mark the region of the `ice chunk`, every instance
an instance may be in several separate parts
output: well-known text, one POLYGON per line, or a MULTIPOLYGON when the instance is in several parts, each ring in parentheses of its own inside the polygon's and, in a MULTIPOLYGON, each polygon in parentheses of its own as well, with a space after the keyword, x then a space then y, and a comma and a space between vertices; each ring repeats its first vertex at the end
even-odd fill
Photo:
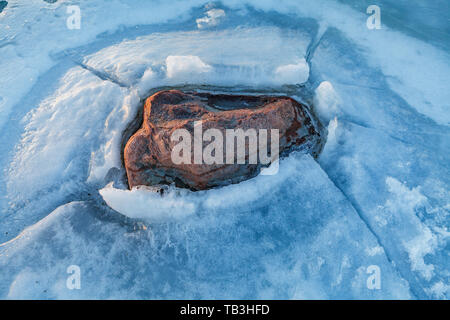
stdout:
POLYGON ((109 185, 99 191, 105 201, 110 207, 131 218, 143 218, 153 222, 164 222, 176 219, 181 219, 194 213, 198 203, 188 195, 188 191, 180 192, 173 190, 162 195, 151 189, 143 187, 136 187, 131 190, 116 189, 109 185))
POLYGON ((301 84, 307 81, 309 77, 309 66, 303 57, 300 61, 294 64, 283 65, 276 68, 275 73, 276 81, 282 84, 301 84))
POLYGON ((334 89, 332 85, 329 81, 322 81, 315 91, 314 102, 314 106, 320 119, 324 123, 328 123, 332 119, 341 115, 339 105, 341 102, 339 97, 334 89))
POLYGON ((177 77, 189 79, 189 78, 194 77, 200 74, 209 72, 212 68, 210 65, 206 64, 197 56, 188 55, 190 56, 168 56, 166 59, 167 77, 172 78, 172 79, 177 77))
POLYGON ((184 83, 217 85, 221 86, 226 85, 263 86, 302 83, 308 79, 309 70, 304 58, 311 36, 306 31, 292 30, 285 35, 279 28, 271 26, 241 27, 213 32, 209 31, 173 32, 139 37, 134 40, 126 40, 116 45, 107 47, 84 58, 83 63, 92 68, 108 75, 129 86, 137 86, 142 96, 148 93, 145 89, 153 85, 160 86, 184 83), (274 76, 277 68, 281 68, 276 76, 274 76))

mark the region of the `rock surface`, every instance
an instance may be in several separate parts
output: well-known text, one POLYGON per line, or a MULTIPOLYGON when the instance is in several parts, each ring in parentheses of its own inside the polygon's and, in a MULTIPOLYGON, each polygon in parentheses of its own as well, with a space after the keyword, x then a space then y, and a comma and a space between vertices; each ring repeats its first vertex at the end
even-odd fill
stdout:
MULTIPOLYGON (((279 129, 279 154, 283 156, 293 149, 301 149, 316 157, 322 148, 323 140, 320 124, 307 109, 307 107, 288 97, 230 95, 189 92, 183 92, 176 90, 159 91, 147 99, 144 107, 142 127, 127 141, 124 152, 124 162, 127 174, 129 187, 144 185, 148 186, 174 183, 179 187, 184 187, 194 190, 200 190, 239 182, 256 176, 265 165, 261 164, 258 157, 258 163, 249 163, 249 139, 245 139, 245 164, 238 164, 235 154, 233 164, 226 160, 226 129, 255 129, 258 133, 258 142, 261 138, 260 129, 267 129, 266 142, 269 156, 271 152, 271 129, 279 129), (210 164, 194 162, 194 124, 201 120, 203 134, 209 129, 218 129, 223 135, 223 162, 210 164), (192 138, 189 163, 181 163, 177 164, 173 161, 172 152, 180 140, 172 141, 171 136, 178 129, 186 129, 192 138)), ((204 150, 215 138, 200 143, 204 150)))

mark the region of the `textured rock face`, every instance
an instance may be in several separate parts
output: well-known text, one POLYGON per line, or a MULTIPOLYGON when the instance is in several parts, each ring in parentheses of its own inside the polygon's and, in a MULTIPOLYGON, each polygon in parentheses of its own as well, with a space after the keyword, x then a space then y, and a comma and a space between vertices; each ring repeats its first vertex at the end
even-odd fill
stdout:
POLYGON ((288 97, 253 96, 212 94, 191 92, 187 93, 176 90, 159 91, 147 99, 144 107, 142 127, 127 141, 124 152, 124 161, 130 188, 140 185, 153 185, 174 183, 178 186, 198 190, 235 183, 251 178, 258 174, 264 165, 260 162, 262 149, 266 149, 269 157, 277 158, 278 151, 272 143, 277 137, 271 134, 271 129, 278 129, 279 154, 283 156, 293 149, 302 149, 316 157, 320 151, 323 143, 318 121, 314 119, 305 106, 288 97), (238 163, 238 140, 231 139, 235 146, 234 152, 227 152, 227 133, 230 129, 255 130, 257 134, 256 150, 251 148, 252 140, 248 138, 244 139, 245 151, 245 163, 238 163), (182 139, 176 139, 171 135, 183 128, 192 138, 189 144, 189 154, 185 149, 180 154, 184 156, 185 162, 174 161, 173 154, 182 139), (198 154, 204 155, 213 140, 224 148, 216 148, 211 154, 220 160, 212 163, 205 158, 199 162, 198 154), (215 136, 206 138, 207 129, 216 129, 215 134, 222 133, 223 141, 215 136), (201 121, 203 139, 193 132, 199 132, 198 122, 201 121), (266 129, 266 135, 261 135, 261 129, 266 129), (200 153, 194 149, 200 146, 200 153), (257 162, 250 160, 257 158, 257 162))

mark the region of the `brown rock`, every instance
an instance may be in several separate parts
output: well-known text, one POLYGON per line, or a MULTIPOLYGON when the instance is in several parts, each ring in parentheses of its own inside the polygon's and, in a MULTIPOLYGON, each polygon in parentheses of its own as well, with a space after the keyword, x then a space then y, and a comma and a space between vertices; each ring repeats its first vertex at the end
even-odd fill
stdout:
MULTIPOLYGON (((167 184, 174 183, 178 186, 198 190, 235 183, 248 179, 257 175, 263 165, 259 162, 255 164, 249 164, 250 155, 248 145, 250 140, 246 139, 245 164, 238 164, 235 154, 233 164, 226 164, 226 129, 255 129, 259 134, 261 129, 267 129, 267 144, 270 155, 271 149, 271 129, 279 129, 279 152, 283 156, 295 148, 303 150, 317 156, 323 144, 320 124, 313 117, 305 106, 288 97, 252 96, 213 94, 191 92, 185 93, 177 90, 159 91, 147 99, 144 108, 142 127, 127 141, 124 152, 124 160, 129 186, 167 184), (194 122, 201 120, 203 132, 211 128, 219 129, 223 136, 223 162, 216 164, 194 164, 194 122), (191 163, 175 164, 172 158, 172 150, 180 141, 171 141, 171 135, 178 129, 186 129, 192 136, 191 163)), ((211 141, 204 141, 202 147, 209 145, 211 141)))

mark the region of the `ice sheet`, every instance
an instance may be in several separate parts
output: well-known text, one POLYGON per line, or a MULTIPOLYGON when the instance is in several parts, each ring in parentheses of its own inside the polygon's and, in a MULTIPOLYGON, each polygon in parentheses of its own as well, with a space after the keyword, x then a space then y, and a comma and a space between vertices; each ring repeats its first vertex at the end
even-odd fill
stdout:
POLYGON ((350 204, 311 157, 295 154, 280 165, 282 183, 276 182, 267 187, 267 181, 250 181, 218 190, 205 192, 199 201, 205 204, 192 215, 170 221, 155 223, 141 222, 132 228, 112 219, 110 211, 104 206, 95 206, 88 202, 70 203, 59 208, 37 224, 27 229, 16 239, 0 247, 0 264, 2 269, 0 295, 10 298, 81 298, 278 298, 351 298, 357 296, 361 298, 410 298, 408 285, 396 272, 386 258, 374 237, 366 227, 350 204), (383 290, 367 290, 367 268, 371 265, 379 265, 383 275, 383 290), (82 276, 82 289, 73 291, 66 289, 67 269, 71 265, 79 265, 82 276), (220 193, 224 202, 208 201, 220 193))
POLYGON ((448 254, 450 197, 449 60, 447 39, 438 35, 429 38, 418 29, 434 30, 446 22, 444 2, 414 7, 417 3, 382 2, 382 29, 367 30, 365 7, 354 2, 318 1, 234 1, 205 5, 204 1, 149 2, 91 1, 81 4, 82 29, 69 31, 66 26, 68 1, 46 2, 34 0, 25 3, 10 1, 0 14, 0 144, 3 187, 0 200, 0 298, 419 298, 448 299, 450 295, 448 254), (149 92, 159 87, 176 85, 215 86, 221 90, 287 94, 314 105, 315 111, 328 128, 328 141, 318 161, 295 153, 282 161, 278 176, 259 176, 237 185, 196 193, 173 188, 163 197, 145 190, 127 191, 120 178, 123 173, 120 156, 122 133, 149 92), (417 28, 394 19, 383 20, 386 8, 402 8, 408 17, 432 12, 436 19, 419 19, 417 28), (67 267, 79 264, 82 274, 82 290, 69 290, 66 285, 67 267), (369 265, 381 269, 381 290, 371 290, 367 285, 369 265), (223 10, 224 15, 207 14, 212 10, 223 10))

